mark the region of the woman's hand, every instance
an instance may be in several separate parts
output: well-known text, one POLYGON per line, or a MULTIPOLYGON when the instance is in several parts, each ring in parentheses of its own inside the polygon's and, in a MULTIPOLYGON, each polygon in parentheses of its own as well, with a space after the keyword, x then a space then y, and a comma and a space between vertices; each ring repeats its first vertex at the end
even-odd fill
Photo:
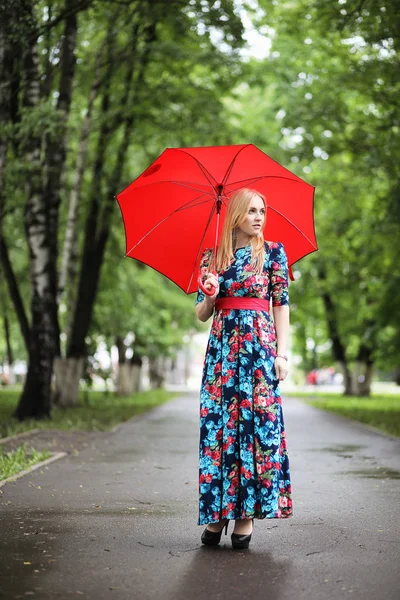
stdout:
POLYGON ((215 293, 211 296, 205 296, 205 298, 211 302, 214 302, 219 292, 219 285, 218 278, 215 274, 211 273, 207 273, 207 277, 203 285, 206 289, 210 290, 212 288, 210 287, 215 287, 215 293))
POLYGON ((280 357, 276 357, 274 363, 276 374, 278 380, 283 381, 286 377, 288 373, 288 364, 286 360, 284 358, 280 357))

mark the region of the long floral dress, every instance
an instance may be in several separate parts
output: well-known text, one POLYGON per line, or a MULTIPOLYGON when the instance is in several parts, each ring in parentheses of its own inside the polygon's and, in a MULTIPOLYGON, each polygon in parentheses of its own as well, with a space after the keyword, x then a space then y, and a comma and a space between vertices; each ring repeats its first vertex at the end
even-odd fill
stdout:
MULTIPOLYGON (((199 496, 198 525, 216 522, 222 519, 283 518, 292 516, 290 471, 279 383, 275 373, 276 339, 275 325, 269 311, 243 309, 222 309, 214 311, 205 358, 200 393, 199 496)), ((219 274, 219 297, 252 297, 272 300, 272 306, 289 304, 287 259, 283 244, 279 242, 265 242, 265 259, 263 273, 259 276, 251 266, 251 245, 237 249, 230 266, 219 274)), ((210 264, 213 249, 206 249, 202 255, 199 272, 204 283, 210 264)), ((199 287, 195 304, 204 300, 204 294, 199 287)))

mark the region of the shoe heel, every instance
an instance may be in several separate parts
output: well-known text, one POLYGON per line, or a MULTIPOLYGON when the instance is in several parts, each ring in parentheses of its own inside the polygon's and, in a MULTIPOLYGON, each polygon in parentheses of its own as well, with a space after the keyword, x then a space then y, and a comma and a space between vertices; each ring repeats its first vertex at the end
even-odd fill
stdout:
MULTIPOLYGON (((250 541, 252 537, 253 529, 251 534, 245 535, 244 535, 232 533, 231 536, 232 548, 235 549, 246 549, 249 547, 250 541)), ((254 519, 252 519, 252 526, 254 530, 254 519)))
POLYGON ((223 526, 221 530, 217 532, 213 532, 209 530, 206 528, 203 532, 201 538, 201 540, 203 544, 215 546, 219 544, 221 539, 222 532, 225 527, 225 534, 227 534, 227 530, 229 522, 229 519, 226 524, 223 526))

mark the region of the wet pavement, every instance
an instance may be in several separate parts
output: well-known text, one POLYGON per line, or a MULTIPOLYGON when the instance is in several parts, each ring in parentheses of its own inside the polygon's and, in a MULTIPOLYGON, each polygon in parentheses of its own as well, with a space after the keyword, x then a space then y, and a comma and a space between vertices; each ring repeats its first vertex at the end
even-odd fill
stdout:
POLYGON ((114 434, 92 441, 91 445, 1 488, 0 501, 0 598, 27 598, 50 599, 80 597, 92 599, 153 600, 241 599, 245 594, 257 600, 318 600, 351 598, 399 600, 400 594, 400 521, 398 516, 400 501, 400 439, 388 437, 342 417, 321 411, 293 398, 284 399, 284 413, 292 478, 294 517, 287 519, 256 520, 249 551, 232 551, 229 537, 233 524, 217 549, 202 546, 199 539, 204 526, 197 526, 198 396, 190 392, 124 424, 114 434))

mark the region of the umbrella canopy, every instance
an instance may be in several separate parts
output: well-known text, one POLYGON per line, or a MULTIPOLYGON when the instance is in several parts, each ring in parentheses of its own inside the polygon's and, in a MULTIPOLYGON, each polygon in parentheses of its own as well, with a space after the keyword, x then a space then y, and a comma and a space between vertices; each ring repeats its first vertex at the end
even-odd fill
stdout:
POLYGON ((229 200, 233 192, 244 187, 255 189, 265 196, 267 206, 264 239, 283 242, 288 259, 289 266, 308 254, 318 249, 315 236, 313 210, 315 188, 282 166, 252 144, 239 145, 185 148, 168 148, 137 178, 126 188, 116 196, 124 220, 126 239, 126 256, 134 258, 152 267, 176 283, 187 295, 197 290, 197 274, 202 251, 207 247, 215 247, 222 229, 217 223, 218 214, 223 222, 229 200))

